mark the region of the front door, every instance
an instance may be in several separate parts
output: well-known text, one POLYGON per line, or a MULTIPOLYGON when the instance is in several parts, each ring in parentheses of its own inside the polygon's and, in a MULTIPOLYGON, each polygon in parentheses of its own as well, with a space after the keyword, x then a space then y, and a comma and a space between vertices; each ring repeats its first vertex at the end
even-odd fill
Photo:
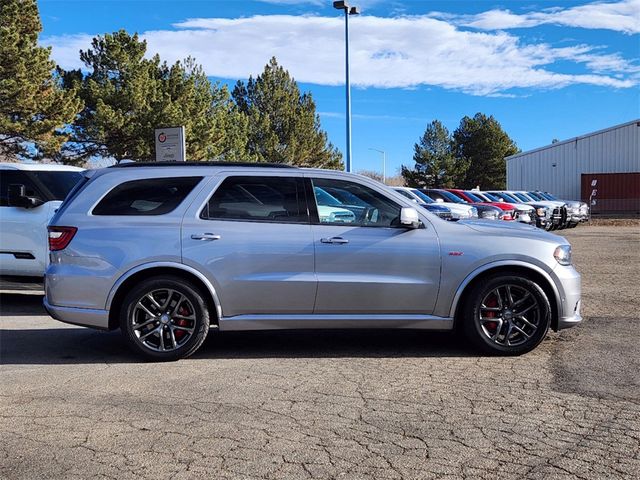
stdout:
POLYGON ((243 173, 236 175, 231 174, 221 179, 214 179, 201 207, 203 200, 197 201, 185 216, 182 233, 183 262, 196 268, 207 276, 216 289, 221 304, 223 317, 257 314, 310 314, 313 310, 317 284, 314 272, 314 247, 302 176, 280 176, 261 173, 254 175, 243 173))
POLYGON ((377 189, 354 181, 337 180, 319 175, 307 180, 316 200, 317 216, 313 231, 316 253, 316 273, 318 280, 318 290, 314 312, 320 314, 432 314, 435 305, 439 286, 441 260, 437 235, 429 223, 421 229, 409 229, 399 226, 400 205, 377 189))
POLYGON ((58 207, 61 202, 55 201, 47 202, 35 208, 8 206, 8 191, 9 185, 18 184, 24 185, 28 196, 37 197, 46 201, 45 196, 23 171, 2 169, 0 173, 0 275, 36 276, 42 277, 46 268, 48 254, 47 225, 54 209, 58 207))

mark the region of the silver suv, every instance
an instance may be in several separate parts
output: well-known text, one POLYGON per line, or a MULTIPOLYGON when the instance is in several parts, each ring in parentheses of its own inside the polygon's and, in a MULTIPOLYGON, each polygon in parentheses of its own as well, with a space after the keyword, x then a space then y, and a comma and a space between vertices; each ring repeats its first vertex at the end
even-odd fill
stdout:
POLYGON ((541 342, 549 328, 562 329, 580 322, 580 276, 571 265, 571 247, 564 238, 528 226, 483 220, 447 222, 422 209, 416 211, 414 202, 368 178, 335 171, 223 163, 183 164, 131 164, 88 172, 60 208, 49 225, 50 263, 46 273, 45 307, 56 320, 102 329, 120 329, 131 348, 154 360, 171 360, 189 356, 201 346, 210 328, 240 330, 322 328, 403 328, 451 330, 458 326, 474 344, 489 353, 516 355, 529 351, 541 342))

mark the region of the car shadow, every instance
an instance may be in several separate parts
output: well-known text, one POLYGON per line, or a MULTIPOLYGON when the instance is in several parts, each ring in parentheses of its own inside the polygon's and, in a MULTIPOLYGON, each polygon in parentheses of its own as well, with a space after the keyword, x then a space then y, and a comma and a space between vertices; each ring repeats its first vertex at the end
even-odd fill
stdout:
MULTIPOLYGON (((191 358, 195 360, 220 359, 303 358, 395 358, 418 357, 463 357, 477 355, 452 334, 421 331, 399 330, 356 330, 221 332, 212 330, 203 345, 191 358)), ((144 359, 129 351, 119 331, 105 332, 82 328, 57 328, 25 329, 0 329, 0 365, 123 363, 138 363, 144 359)))
MULTIPOLYGON (((462 340, 450 333, 415 330, 401 330, 378 329, 374 330, 319 330, 223 332, 211 330, 204 344, 191 358, 196 360, 215 359, 304 358, 349 358, 458 357, 476 355, 462 340)), ((129 350, 119 331, 107 332, 61 324, 56 328, 31 328, 15 328, 15 321, 10 328, 0 328, 0 365, 37 364, 138 363, 145 360, 129 350)), ((47 315, 42 305, 42 295, 11 293, 1 293, 0 298, 0 316, 22 317, 47 315)))
POLYGON ((48 315, 43 305, 43 295, 36 292, 4 292, 0 294, 0 316, 33 316, 48 315))

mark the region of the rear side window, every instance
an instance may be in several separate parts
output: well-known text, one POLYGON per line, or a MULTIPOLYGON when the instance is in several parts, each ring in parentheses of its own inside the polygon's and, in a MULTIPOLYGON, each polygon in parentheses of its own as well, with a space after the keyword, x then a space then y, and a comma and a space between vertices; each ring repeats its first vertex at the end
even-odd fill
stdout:
POLYGON ((52 195, 55 200, 64 200, 69 193, 79 181, 83 178, 81 172, 71 171, 33 171, 32 174, 35 178, 41 182, 52 195))
POLYGON ((93 210, 93 215, 137 216, 160 215, 172 212, 204 177, 173 177, 171 178, 157 178, 128 181, 116 187, 105 196, 93 210))
POLYGON ((45 200, 42 195, 33 182, 28 176, 27 174, 21 171, 0 169, 0 206, 8 206, 8 191, 9 185, 16 184, 21 184, 25 186, 26 195, 32 197, 37 197, 45 200))
POLYGON ((201 218, 211 220, 257 221, 262 222, 291 223, 308 223, 309 219, 302 178, 294 177, 266 177, 238 176, 225 179, 212 196, 201 214, 201 218))

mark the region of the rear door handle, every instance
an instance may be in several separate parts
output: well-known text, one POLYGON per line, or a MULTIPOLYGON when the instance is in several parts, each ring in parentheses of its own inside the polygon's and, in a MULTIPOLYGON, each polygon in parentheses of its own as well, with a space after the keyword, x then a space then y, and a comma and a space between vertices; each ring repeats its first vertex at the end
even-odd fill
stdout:
POLYGON ((350 241, 341 237, 327 237, 329 238, 324 237, 326 238, 321 238, 321 243, 332 244, 346 244, 350 241))
POLYGON ((193 234, 192 233, 191 238, 195 240, 210 240, 210 241, 214 240, 218 240, 222 237, 221 236, 216 234, 210 233, 203 233, 201 234, 193 234))

